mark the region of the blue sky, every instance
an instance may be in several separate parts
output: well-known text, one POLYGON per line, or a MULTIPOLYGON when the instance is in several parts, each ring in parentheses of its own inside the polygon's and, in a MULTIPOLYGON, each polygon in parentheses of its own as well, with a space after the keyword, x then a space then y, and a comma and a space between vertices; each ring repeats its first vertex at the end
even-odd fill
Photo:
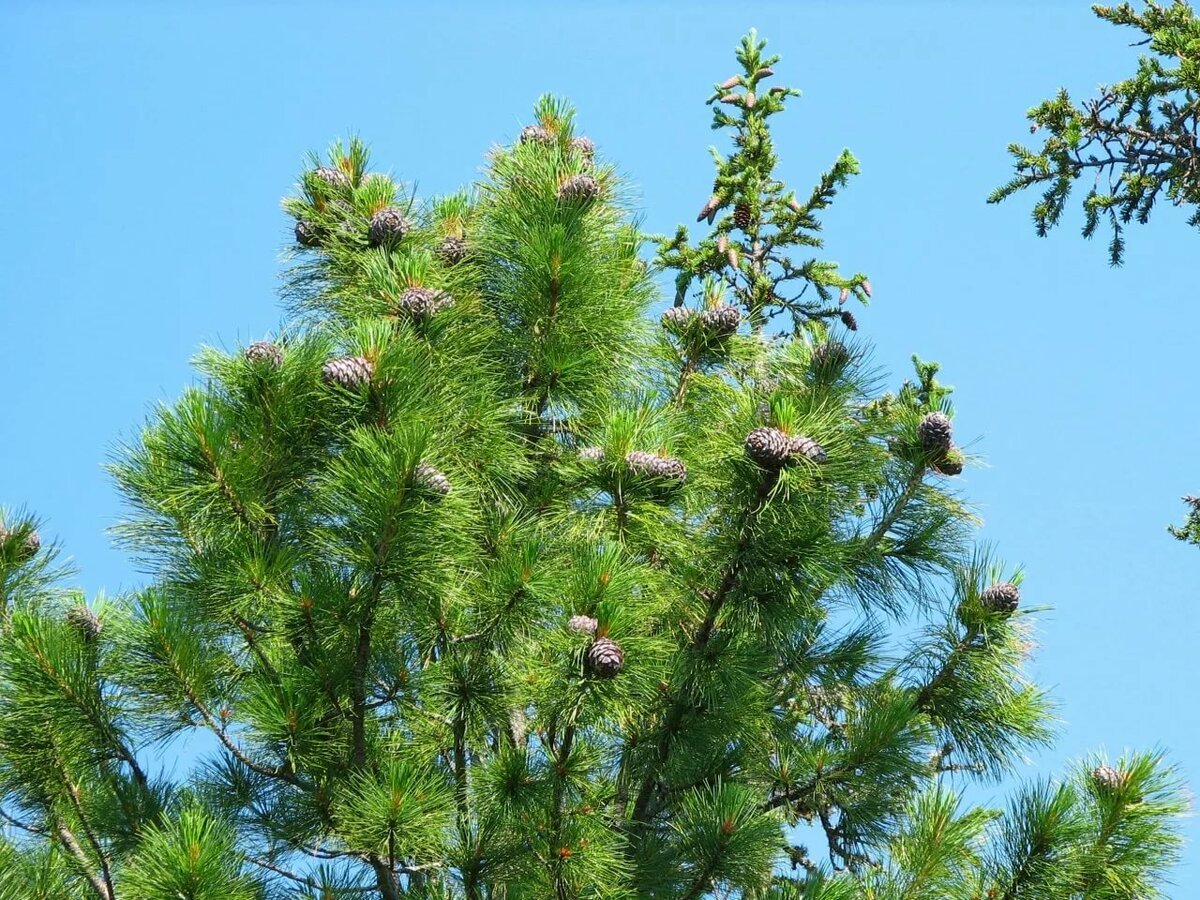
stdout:
MULTIPOLYGON (((373 145, 375 163, 430 194, 449 191, 474 177, 490 144, 515 137, 541 92, 567 95, 578 105, 581 126, 632 180, 648 229, 662 232, 693 218, 710 188, 708 87, 733 72, 732 47, 752 25, 784 56, 776 77, 806 94, 775 122, 783 176, 803 193, 844 146, 856 153, 864 169, 826 218, 829 256, 872 277, 876 300, 857 317, 881 364, 900 378, 913 351, 941 362, 957 402, 956 434, 988 461, 961 481, 985 521, 982 536, 1027 569, 1026 598, 1056 608, 1042 617, 1034 673, 1061 701, 1065 722, 1056 748, 1031 761, 1028 775, 1052 771, 1091 748, 1166 746, 1194 785, 1200 784, 1200 722, 1196 702, 1200 552, 1169 539, 1164 525, 1182 518, 1181 493, 1200 492, 1195 367, 1200 321, 1193 276, 1200 240, 1171 209, 1131 235, 1126 267, 1109 269, 1103 244, 1079 240, 1076 217, 1048 240, 1033 236, 1025 197, 989 208, 983 198, 1009 174, 1005 144, 1028 137, 1023 111, 1062 84, 1082 95, 1133 70, 1132 36, 1094 20, 1085 2, 910 3, 604 4, 61 3, 0 1, 0 119, 6 139, 0 223, 0 504, 35 508, 80 567, 83 586, 113 592, 138 585, 139 575, 105 535, 121 507, 101 464, 116 440, 133 432, 153 402, 174 397, 191 377, 187 360, 205 341, 228 345, 261 337, 281 321, 275 293, 288 223, 278 207, 309 151, 354 131, 373 145)), ((1199 826, 1190 821, 1188 863, 1177 871, 1175 897, 1200 896, 1199 826)))

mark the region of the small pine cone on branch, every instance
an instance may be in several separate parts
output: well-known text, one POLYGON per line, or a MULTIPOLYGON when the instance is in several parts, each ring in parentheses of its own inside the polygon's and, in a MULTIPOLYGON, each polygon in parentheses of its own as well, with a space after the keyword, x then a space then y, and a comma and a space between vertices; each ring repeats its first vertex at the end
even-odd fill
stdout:
POLYGON ((16 534, 0 524, 0 551, 14 552, 15 558, 18 564, 22 564, 33 558, 41 548, 42 544, 40 536, 37 531, 30 530, 23 540, 18 541, 16 534))
POLYGON ((330 360, 323 366, 323 376, 326 383, 339 386, 347 390, 358 390, 369 384, 374 372, 374 364, 366 358, 361 356, 349 356, 330 360))
POLYGON ((283 360, 283 351, 279 346, 270 341, 257 341, 250 344, 244 351, 244 357, 251 365, 268 367, 277 369, 281 367, 283 360))
POLYGON ((619 674, 623 666, 624 654, 620 646, 614 641, 607 637, 601 637, 593 641, 586 652, 585 659, 588 670, 593 674, 602 678, 611 678, 619 674))
POLYGON ((559 187, 557 194, 559 200, 565 202, 588 203, 597 199, 600 192, 600 186, 595 178, 585 173, 568 177, 559 187))
POLYGON ((980 603, 988 612, 1010 614, 1017 610, 1020 600, 1020 589, 1011 582, 998 582, 989 586, 980 592, 980 603))
POLYGON ((707 220, 711 224, 715 216, 716 212, 721 206, 721 199, 718 195, 714 194, 709 199, 702 208, 697 217, 697 222, 707 220))
POLYGON ((303 219, 298 219, 295 225, 294 234, 296 242, 302 246, 308 248, 316 248, 320 245, 324 232, 320 226, 303 219))
POLYGON ((555 137, 551 131, 543 126, 535 124, 527 126, 522 130, 519 141, 523 144, 535 144, 548 145, 554 143, 555 137))
POLYGON ((695 311, 688 307, 679 306, 667 308, 663 313, 660 320, 663 327, 670 332, 677 333, 683 331, 695 317, 695 311))
POLYGON ((79 633, 85 642, 92 642, 98 637, 102 629, 101 622, 94 612, 87 606, 83 604, 78 604, 69 609, 66 615, 66 622, 79 633))
POLYGON ((680 460, 674 457, 661 455, 644 451, 632 451, 626 455, 626 464, 634 474, 660 479, 674 481, 682 485, 686 480, 687 472, 685 464, 680 460))
POLYGON ((722 337, 731 335, 737 331, 741 323, 741 313, 739 307, 729 304, 720 304, 703 311, 700 316, 701 325, 708 334, 713 337, 722 337))
POLYGON ((581 136, 574 138, 571 142, 571 146, 573 150, 581 155, 586 160, 590 162, 594 159, 595 151, 595 146, 592 140, 585 136, 581 136))
POLYGON ((595 446, 586 446, 578 449, 578 456, 581 460, 595 462, 603 459, 605 455, 603 447, 595 446))
POLYGON ((825 341, 815 347, 811 358, 813 366, 820 373, 834 377, 842 372, 849 363, 851 358, 850 352, 846 346, 838 341, 825 341))
POLYGON ((947 454, 952 446, 952 423, 948 416, 940 412, 931 412, 924 416, 918 426, 917 434, 921 449, 926 452, 943 457, 947 454))
POLYGON ((813 439, 802 435, 798 435, 789 438, 789 457, 794 458, 802 457, 814 463, 823 464, 827 461, 828 457, 823 447, 813 439))
POLYGON ((368 238, 371 247, 388 246, 400 241, 410 229, 410 224, 400 209, 394 206, 385 206, 374 213, 370 218, 368 230, 368 238))
POLYGON ((312 178, 331 189, 338 191, 347 190, 351 187, 351 179, 345 172, 338 168, 322 166, 312 171, 312 178))
POLYGON ((596 619, 590 616, 582 614, 578 614, 572 616, 568 621, 568 629, 574 632, 585 634, 594 635, 598 627, 598 623, 596 619))
POLYGON ((1091 773, 1092 780, 1099 788, 1107 792, 1115 792, 1124 787, 1128 779, 1128 775, 1110 766, 1105 765, 1094 768, 1091 773))
POLYGON ((750 206, 746 203, 742 202, 735 205, 733 220, 735 227, 744 231, 748 228, 751 222, 751 213, 750 206))
POLYGON ((454 305, 454 300, 451 296, 440 290, 421 287, 411 287, 405 291, 396 303, 396 312, 407 316, 418 321, 425 321, 444 309, 448 309, 454 305))
POLYGON ((445 474, 431 465, 424 463, 419 463, 414 470, 414 483, 418 486, 431 494, 437 499, 447 496, 451 490, 451 483, 445 474))
POLYGON ((843 309, 839 314, 843 325, 851 331, 857 331, 858 327, 856 319, 852 313, 848 310, 843 309))
POLYGON ((438 254, 441 260, 448 265, 457 265, 465 259, 468 253, 468 244, 463 237, 451 235, 444 238, 438 248, 438 254))
POLYGON ((768 426, 756 428, 749 432, 744 440, 744 446, 747 453, 755 463, 769 470, 778 470, 787 463, 791 452, 791 440, 782 430, 768 426))

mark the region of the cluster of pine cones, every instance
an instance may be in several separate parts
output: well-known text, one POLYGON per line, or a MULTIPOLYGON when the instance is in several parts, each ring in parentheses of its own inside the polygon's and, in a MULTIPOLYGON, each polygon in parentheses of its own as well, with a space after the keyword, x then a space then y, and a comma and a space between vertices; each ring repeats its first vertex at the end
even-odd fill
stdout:
POLYGON ((933 468, 942 474, 952 476, 960 475, 964 467, 964 459, 960 450, 954 446, 952 438, 953 429, 951 419, 943 413, 934 411, 925 415, 920 422, 917 429, 918 444, 922 452, 927 455, 933 468))

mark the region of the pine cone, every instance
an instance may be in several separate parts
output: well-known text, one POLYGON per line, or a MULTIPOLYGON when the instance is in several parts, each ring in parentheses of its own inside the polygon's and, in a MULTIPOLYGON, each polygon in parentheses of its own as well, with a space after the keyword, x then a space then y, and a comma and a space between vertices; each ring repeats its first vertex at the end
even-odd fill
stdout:
POLYGON ((83 604, 79 604, 69 609, 66 615, 66 621, 70 626, 78 631, 86 642, 94 641, 100 634, 102 627, 100 620, 90 608, 83 604))
POLYGON ((454 306, 454 301, 451 296, 439 290, 420 287, 414 287, 406 290, 396 304, 396 312, 406 315, 416 320, 423 321, 428 319, 437 313, 454 306))
POLYGON ((438 247, 438 256, 448 265, 456 265, 464 260, 468 253, 468 245, 464 237, 454 236, 446 236, 438 247))
POLYGON ((827 341, 815 346, 811 358, 813 367, 823 374, 834 378, 841 373, 849 363, 851 358, 850 351, 839 341, 827 341))
POLYGON ((643 451, 632 451, 626 455, 626 462, 631 472, 653 478, 672 480, 681 484, 686 481, 687 472, 685 464, 676 458, 643 451))
POLYGON ((683 331, 695 316, 695 311, 689 307, 678 306, 669 308, 663 312, 660 320, 663 327, 669 331, 676 332, 683 331))
POLYGON ((332 189, 337 190, 348 190, 351 186, 351 178, 340 169, 326 166, 322 166, 312 171, 312 177, 332 189))
POLYGON ((570 177, 563 181, 558 190, 557 196, 560 201, 584 203, 594 201, 600 194, 600 185, 594 177, 584 174, 578 174, 570 177))
POLYGON ((283 364, 283 352, 281 348, 271 341, 257 341, 250 344, 244 351, 244 358, 252 365, 260 365, 278 368, 283 364))
POLYGON ((532 143, 544 145, 548 145, 554 143, 555 137, 551 131, 540 125, 535 124, 527 126, 522 130, 520 137, 520 142, 524 144, 528 144, 532 143))
POLYGON ((572 631, 585 634, 594 635, 598 627, 598 621, 594 618, 583 614, 579 614, 571 617, 568 622, 568 628, 572 631))
POLYGON ((571 145, 574 150, 583 156, 586 160, 591 161, 594 159, 595 147, 591 139, 585 136, 575 137, 571 142, 571 145))
POLYGON ((722 337, 730 335, 736 332, 741 322, 741 315, 740 310, 737 306, 726 304, 721 304, 703 311, 700 316, 701 323, 706 332, 715 337, 722 337))
POLYGON ((624 655, 622 649, 615 641, 606 637, 602 637, 595 640, 588 648, 585 659, 587 667, 593 674, 603 678, 613 678, 622 670, 624 655))
POLYGON ((933 464, 933 468, 941 474, 949 476, 958 476, 963 472, 965 464, 965 460, 961 451, 957 448, 951 447, 944 457, 938 460, 933 464))
POLYGON ((798 435, 790 438, 789 443, 789 454, 792 458, 803 457, 817 464, 824 464, 828 458, 824 448, 814 440, 806 436, 798 435))
POLYGON ((41 538, 37 531, 32 530, 28 532, 24 539, 16 546, 16 533, 0 525, 0 551, 15 551, 14 555, 18 564, 22 564, 33 558, 41 548, 41 538))
POLYGON ((765 426, 753 429, 746 437, 744 441, 745 450, 752 460, 766 469, 777 470, 781 468, 787 463, 791 450, 791 442, 785 433, 774 427, 765 426))
POLYGON ((736 204, 734 212, 733 220, 735 227, 743 231, 747 230, 751 222, 751 211, 749 205, 743 202, 736 204))
POLYGON ((924 416, 919 425, 917 432, 921 449, 928 453, 944 456, 950 449, 952 445, 952 422, 946 415, 940 412, 933 412, 924 416))
POLYGON ((1103 790, 1109 792, 1116 792, 1126 785, 1128 774, 1106 765, 1094 768, 1091 773, 1091 777, 1096 785, 1103 790))
POLYGON ((715 217, 716 211, 721 207, 721 199, 718 195, 714 194, 709 199, 698 214, 697 222, 707 219, 710 225, 715 217))
POLYGON ((839 313, 843 325, 851 331, 857 331, 858 327, 857 322, 853 314, 848 310, 843 310, 839 313))
POLYGON ((319 226, 304 219, 298 219, 295 225, 294 234, 296 242, 302 246, 308 248, 314 248, 319 246, 324 233, 323 229, 319 226))
POLYGON ((578 455, 581 460, 590 461, 598 461, 604 458, 605 454, 602 447, 594 446, 586 446, 578 449, 578 455))
POLYGON ((445 474, 431 465, 424 463, 419 463, 414 470, 414 483, 434 495, 438 499, 449 494, 451 490, 451 483, 445 474))
POLYGON ((979 597, 981 605, 989 612, 1011 614, 1017 610, 1020 600, 1020 592, 1018 587, 1010 582, 997 582, 982 590, 979 597))
POLYGON ((371 217, 368 230, 369 246, 376 247, 390 245, 401 240, 410 229, 410 224, 400 209, 394 206, 386 206, 375 212, 371 217))
POLYGON ((357 390, 369 384, 374 372, 374 364, 363 356, 349 356, 331 360, 323 366, 323 376, 326 384, 335 384, 347 390, 357 390))

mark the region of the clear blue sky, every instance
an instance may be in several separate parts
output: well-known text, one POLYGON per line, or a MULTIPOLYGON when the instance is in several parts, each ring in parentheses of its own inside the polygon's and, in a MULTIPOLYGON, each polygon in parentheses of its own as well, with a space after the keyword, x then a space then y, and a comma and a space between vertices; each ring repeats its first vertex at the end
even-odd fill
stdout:
MULTIPOLYGON (((1200 439, 1195 362, 1200 325, 1194 277, 1200 238, 1165 208, 1152 226, 1132 232, 1126 268, 1109 269, 1103 246, 1078 239, 1075 219, 1048 240, 1036 239, 1027 219, 1031 197, 988 208, 983 198, 1008 172, 1005 144, 1028 136, 1022 112, 1062 84, 1082 94, 1132 69, 1131 36, 1095 21, 1083 0, 1012 2, 657 4, 405 4, 0 2, 0 125, 5 151, 0 177, 0 504, 35 508, 79 565, 84 586, 114 592, 140 584, 138 574, 104 534, 121 510, 101 463, 114 442, 137 427, 152 402, 175 397, 191 376, 186 362, 203 342, 229 344, 262 336, 281 321, 275 293, 288 222, 278 209, 308 151, 355 130, 373 145, 376 164, 432 193, 450 191, 474 176, 490 143, 515 137, 540 92, 564 93, 578 104, 582 126, 638 186, 647 228, 664 231, 693 218, 710 188, 708 86, 733 72, 732 47, 754 25, 784 57, 778 77, 806 93, 776 125, 784 176, 803 191, 845 145, 859 157, 864 170, 827 218, 830 257, 871 275, 877 300, 858 318, 882 365, 904 375, 911 352, 943 362, 945 381, 956 386, 957 432, 988 460, 961 481, 987 523, 982 536, 1027 569, 1026 598, 1056 607, 1042 618, 1035 674, 1061 701, 1066 720, 1056 749, 1030 761, 1029 774, 1053 770, 1091 748, 1164 745, 1200 786, 1199 551, 1170 540, 1163 527, 1183 515, 1179 494, 1200 491, 1200 439)), ((1177 872, 1177 898, 1200 897, 1200 828, 1192 820, 1187 864, 1177 872)))

